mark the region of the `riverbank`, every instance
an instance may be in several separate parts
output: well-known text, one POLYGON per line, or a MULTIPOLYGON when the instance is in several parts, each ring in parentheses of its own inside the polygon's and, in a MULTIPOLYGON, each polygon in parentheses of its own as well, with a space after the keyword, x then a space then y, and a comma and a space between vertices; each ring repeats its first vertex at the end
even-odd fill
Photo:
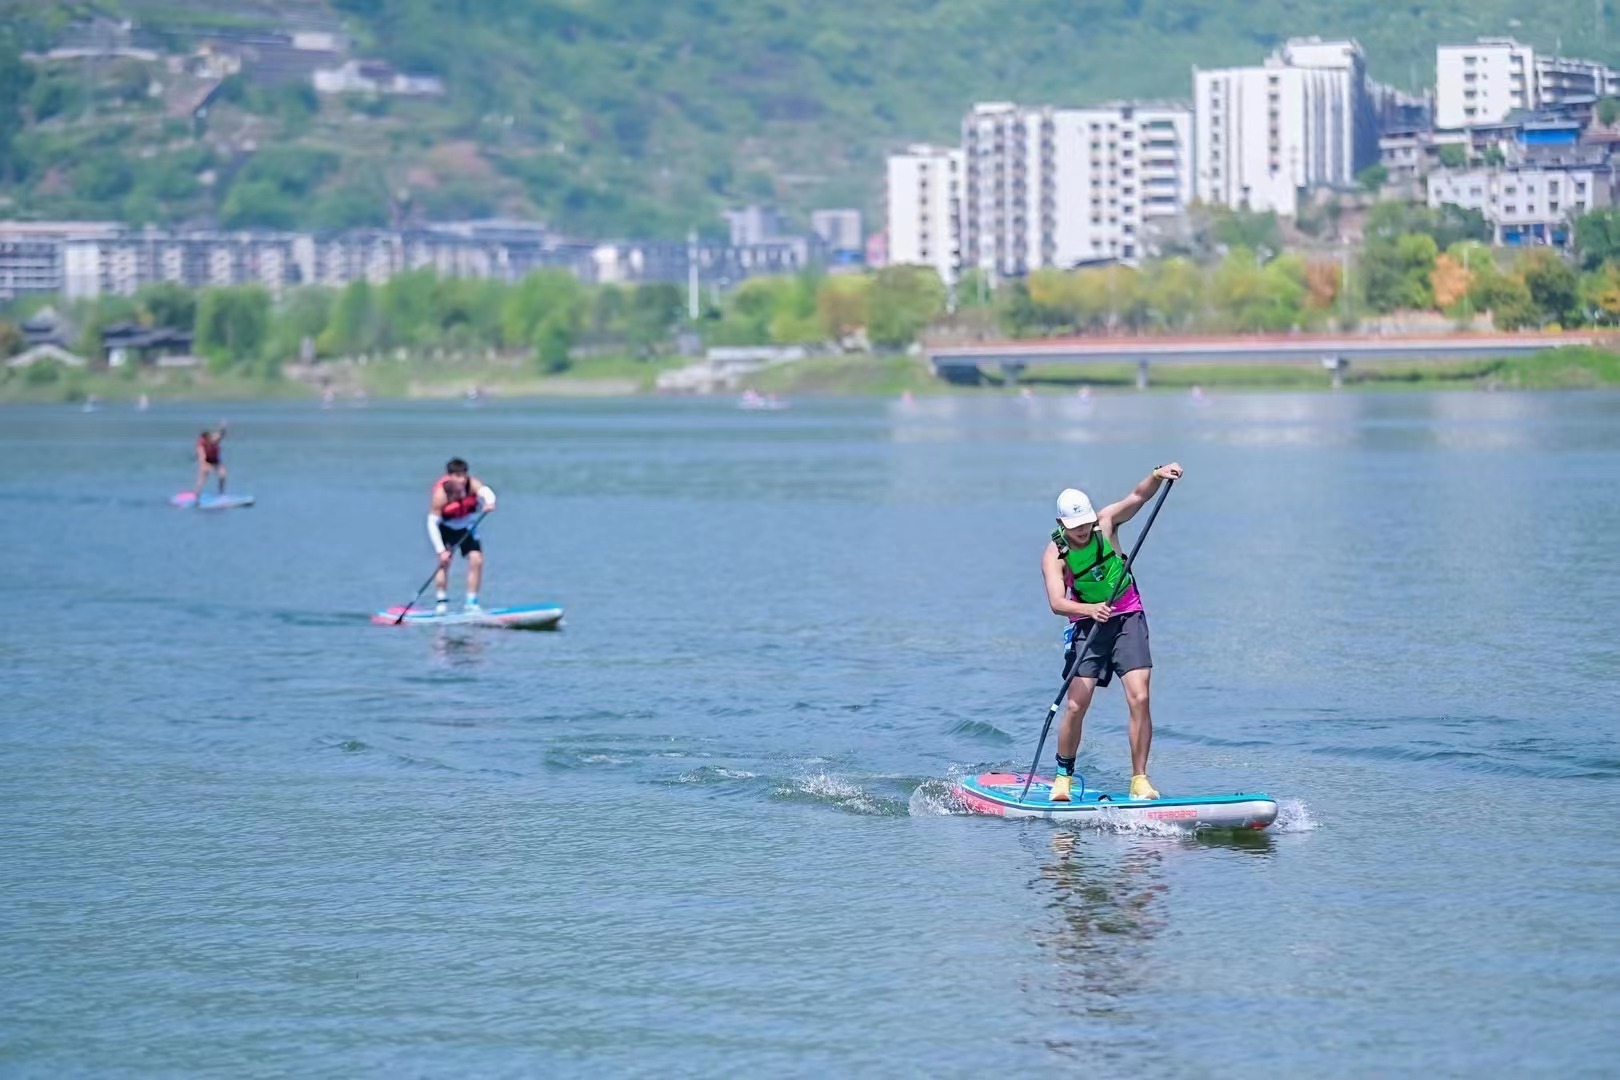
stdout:
MULTIPOLYGON (((538 374, 530 363, 504 359, 449 363, 427 358, 329 362, 287 369, 278 378, 212 374, 200 369, 176 371, 90 371, 53 367, 0 370, 0 402, 65 402, 137 400, 259 400, 331 396, 334 400, 381 399, 460 399, 473 392, 492 398, 633 396, 654 393, 658 373, 680 366, 684 360, 604 357, 577 360, 565 373, 538 374)), ((990 372, 979 386, 953 385, 936 378, 920 356, 885 355, 816 357, 773 367, 743 379, 738 388, 789 396, 822 395, 977 394, 1015 391, 1070 392, 1084 385, 1104 391, 1134 389, 1137 370, 1129 364, 1056 365, 1029 369, 1016 384, 990 372)), ((1589 348, 1564 348, 1521 359, 1426 363, 1357 364, 1345 373, 1347 390, 1436 389, 1530 390, 1620 387, 1620 354, 1589 348)), ((1150 390, 1185 391, 1193 387, 1263 391, 1329 390, 1332 375, 1316 365, 1160 365, 1151 368, 1150 390)))
MULTIPOLYGON (((979 386, 950 385, 935 377, 921 357, 893 356, 889 357, 819 357, 768 369, 744 381, 744 388, 787 395, 814 394, 980 393, 1028 388, 1034 391, 1071 391, 1085 385, 1099 389, 1135 389, 1137 369, 1131 364, 1084 364, 1031 367, 1016 383, 989 372, 979 386)), ((1424 363, 1372 363, 1352 365, 1343 376, 1345 389, 1443 389, 1528 390, 1620 387, 1620 354, 1584 347, 1553 349, 1528 358, 1424 363)), ((1332 390, 1332 374, 1318 365, 1193 365, 1159 364, 1150 368, 1150 390, 1186 390, 1197 387, 1239 390, 1332 390)))

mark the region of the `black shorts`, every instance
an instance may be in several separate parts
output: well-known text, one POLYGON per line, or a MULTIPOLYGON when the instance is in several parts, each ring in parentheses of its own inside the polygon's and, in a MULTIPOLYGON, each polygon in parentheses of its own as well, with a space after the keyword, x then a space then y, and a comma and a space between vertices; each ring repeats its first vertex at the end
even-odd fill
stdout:
POLYGON ((1083 652, 1075 666, 1074 678, 1097 678, 1099 685, 1106 686, 1114 673, 1122 674, 1134 670, 1152 667, 1148 626, 1144 611, 1135 611, 1116 616, 1100 624, 1088 620, 1074 624, 1066 634, 1065 669, 1074 653, 1074 642, 1091 627, 1083 652))
POLYGON ((480 542, 470 528, 462 529, 455 528, 441 521, 438 526, 439 536, 446 549, 453 550, 459 545, 460 553, 465 556, 482 550, 480 542))

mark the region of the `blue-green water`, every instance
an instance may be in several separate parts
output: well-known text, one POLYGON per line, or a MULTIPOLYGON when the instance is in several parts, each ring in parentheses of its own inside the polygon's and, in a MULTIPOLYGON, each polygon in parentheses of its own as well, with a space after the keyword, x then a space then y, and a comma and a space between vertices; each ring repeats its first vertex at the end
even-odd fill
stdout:
MULTIPOLYGON (((1098 1068, 1137 1076, 1604 1075, 1620 1055, 1620 396, 1576 395, 1113 396, 1099 399, 799 402, 785 414, 745 414, 720 401, 234 408, 226 461, 257 508, 207 516, 165 506, 190 480, 191 440, 217 409, 0 411, 0 503, 8 517, 9 620, 0 635, 0 1073, 224 1075, 905 1074, 1098 1068), (1139 563, 1156 656, 1154 778, 1165 792, 1268 790, 1286 806, 1273 833, 1231 839, 1103 833, 953 814, 951 777, 1026 762, 1060 672, 1059 623, 1045 609, 1037 565, 1057 489, 1075 483, 1110 499, 1171 457, 1186 465, 1139 563), (487 604, 563 601, 567 627, 553 634, 382 629, 366 616, 406 599, 432 566, 422 522, 428 486, 450 454, 465 455, 502 498, 487 526, 487 604)), ((1118 689, 1098 697, 1081 762, 1093 784, 1122 785, 1128 767, 1118 689)))

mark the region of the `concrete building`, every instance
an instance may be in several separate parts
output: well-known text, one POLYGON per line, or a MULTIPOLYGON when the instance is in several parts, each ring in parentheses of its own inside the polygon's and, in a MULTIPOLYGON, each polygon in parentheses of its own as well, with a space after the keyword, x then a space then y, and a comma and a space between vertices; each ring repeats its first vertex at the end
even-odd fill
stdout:
POLYGON ((1192 197, 1191 113, 1186 107, 1118 102, 1084 109, 1026 108, 998 103, 978 106, 964 119, 964 177, 961 219, 962 262, 999 276, 1017 276, 1038 268, 1068 268, 1091 262, 1136 262, 1148 254, 1145 233, 1154 220, 1179 215, 1192 197))
POLYGON ((1320 187, 1351 187, 1359 170, 1378 160, 1376 112, 1366 77, 1363 53, 1355 42, 1329 42, 1309 39, 1290 42, 1258 67, 1195 71, 1194 140, 1197 151, 1195 186, 1198 198, 1207 203, 1294 216, 1301 192, 1320 187))
POLYGON ((728 224, 731 244, 735 247, 743 247, 778 239, 783 232, 780 216, 774 208, 756 205, 752 205, 739 210, 724 211, 724 215, 728 224))
POLYGON ((1432 207, 1450 204, 1482 212, 1494 231, 1494 243, 1510 245, 1548 244, 1562 247, 1571 243, 1573 219, 1591 210, 1613 204, 1615 180, 1613 166, 1577 158, 1566 163, 1552 159, 1540 164, 1433 172, 1427 179, 1427 203, 1432 207))
POLYGON ((699 282, 724 289, 754 276, 795 274, 823 264, 827 250, 816 237, 787 237, 745 245, 682 241, 615 241, 598 244, 593 249, 580 277, 589 282, 604 284, 686 284, 695 261, 699 282))
POLYGON ((886 210, 887 216, 885 261, 889 265, 925 265, 933 267, 947 284, 955 283, 960 267, 959 229, 962 192, 963 153, 959 150, 916 143, 905 152, 888 157, 886 173, 886 210))
POLYGON ((303 280, 294 255, 296 237, 292 234, 261 232, 172 232, 150 229, 119 229, 108 235, 70 238, 62 242, 63 278, 61 291, 71 298, 88 298, 103 295, 131 295, 145 285, 166 281, 192 288, 260 284, 278 298, 287 287, 303 280))
POLYGON ((1464 132, 1440 132, 1424 128, 1387 131, 1379 137, 1380 162, 1388 173, 1387 186, 1399 189, 1415 198, 1423 198, 1420 182, 1430 173, 1442 167, 1442 148, 1448 145, 1458 146, 1464 162, 1473 153, 1468 134, 1464 132))
POLYGON ((1620 73, 1597 61, 1546 55, 1536 57, 1538 101, 1537 108, 1549 108, 1571 103, 1620 94, 1620 73))
POLYGON ((1539 102, 1535 50, 1510 38, 1482 38, 1472 44, 1438 46, 1436 54, 1436 98, 1435 123, 1438 128, 1451 129, 1504 120, 1512 111, 1536 108, 1539 102))
POLYGON ((35 223, 0 222, 0 302, 8 302, 26 294, 53 294, 62 292, 64 287, 63 245, 67 240, 108 238, 118 235, 124 227, 112 222, 81 222, 63 221, 35 223))
POLYGON ((837 256, 850 254, 859 259, 863 252, 864 238, 862 215, 858 209, 826 209, 813 211, 811 215, 811 231, 837 256))

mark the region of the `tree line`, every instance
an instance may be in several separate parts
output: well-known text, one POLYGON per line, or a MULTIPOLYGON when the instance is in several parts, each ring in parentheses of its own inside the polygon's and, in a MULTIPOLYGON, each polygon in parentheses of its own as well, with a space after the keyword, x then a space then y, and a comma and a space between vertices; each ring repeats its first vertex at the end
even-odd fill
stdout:
MULTIPOLYGON (((805 344, 853 351, 906 349, 928 333, 967 332, 1018 337, 1121 333, 1268 332, 1354 328, 1365 317, 1412 311, 1440 313, 1462 326, 1487 323, 1501 329, 1620 325, 1620 210, 1588 214, 1576 223, 1577 261, 1544 247, 1509 250, 1487 246, 1483 220, 1465 212, 1388 203, 1368 213, 1361 250, 1327 258, 1280 249, 1274 223, 1257 216, 1225 226, 1225 240, 1141 265, 1034 271, 1023 278, 993 282, 979 271, 967 271, 950 289, 930 267, 898 266, 859 273, 751 278, 725 294, 703 292, 696 321, 689 321, 686 291, 672 284, 585 284, 563 270, 540 270, 514 282, 438 276, 429 269, 404 273, 378 285, 359 280, 343 288, 295 287, 278 300, 258 285, 190 290, 171 284, 152 285, 131 297, 107 297, 67 305, 83 331, 80 351, 98 357, 104 327, 126 321, 191 330, 196 351, 214 370, 272 374, 288 361, 405 353, 525 356, 543 373, 563 372, 582 351, 655 359, 673 352, 683 331, 707 345, 805 344)), ((0 354, 13 354, 23 345, 15 323, 44 300, 35 298, 0 320, 0 354)))

